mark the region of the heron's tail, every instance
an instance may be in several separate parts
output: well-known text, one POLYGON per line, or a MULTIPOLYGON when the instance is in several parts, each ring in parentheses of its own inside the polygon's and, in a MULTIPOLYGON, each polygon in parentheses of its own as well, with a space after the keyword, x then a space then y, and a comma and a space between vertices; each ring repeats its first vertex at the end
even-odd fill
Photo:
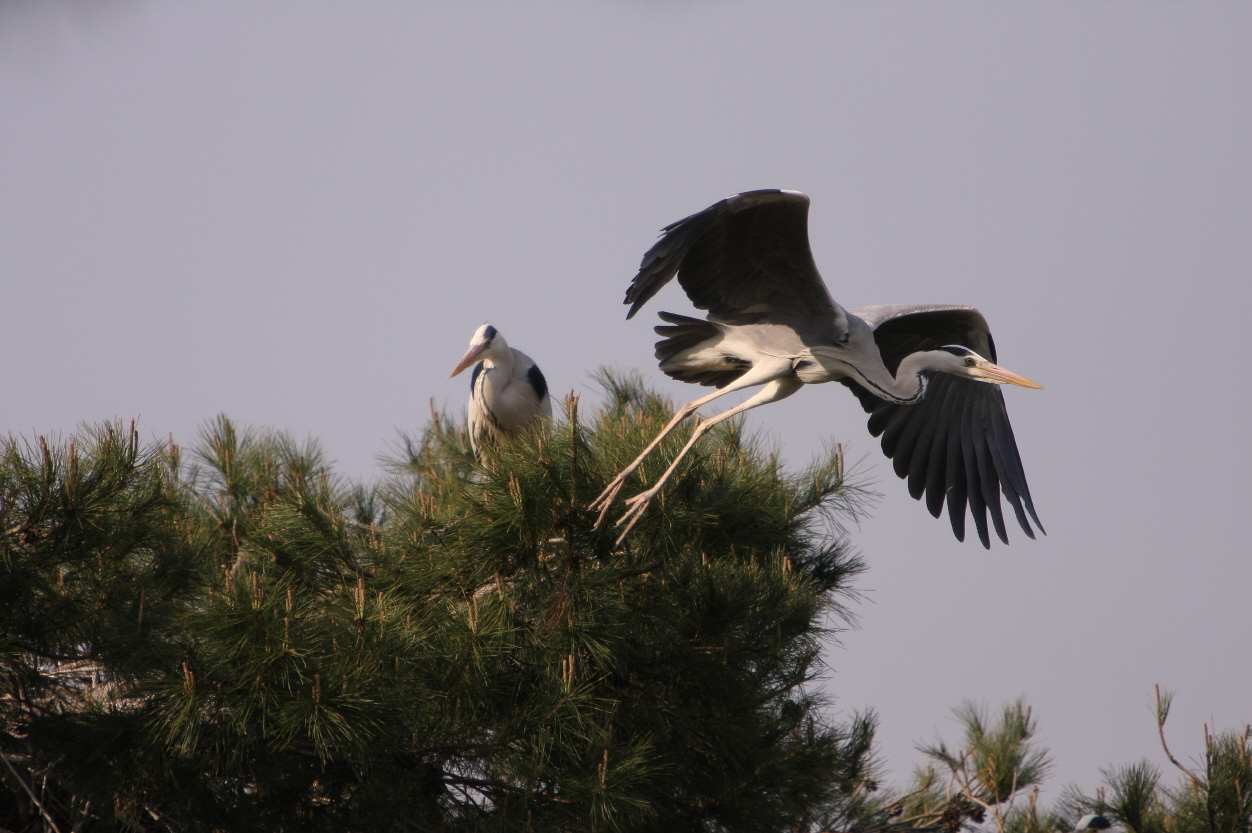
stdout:
POLYGON ((660 361, 660 368, 670 377, 683 381, 709 386, 721 387, 735 380, 745 372, 750 365, 729 364, 727 358, 717 347, 725 334, 716 323, 662 311, 658 316, 669 324, 655 327, 655 332, 666 338, 656 343, 655 357, 660 361))

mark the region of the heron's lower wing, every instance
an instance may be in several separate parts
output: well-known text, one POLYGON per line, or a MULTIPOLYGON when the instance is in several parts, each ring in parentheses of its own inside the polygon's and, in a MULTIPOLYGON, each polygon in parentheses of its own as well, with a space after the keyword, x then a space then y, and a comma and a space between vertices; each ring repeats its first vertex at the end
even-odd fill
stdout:
POLYGON ((924 498, 929 512, 939 518, 946 499, 953 531, 959 541, 964 539, 966 505, 984 546, 990 548, 988 514, 999 539, 1009 542, 1001 509, 1000 494, 1007 500, 1027 537, 1035 538, 1033 525, 1043 531, 1032 501, 1000 386, 943 374, 934 374, 924 398, 916 405, 899 405, 882 400, 850 379, 842 383, 853 391, 870 417, 868 424, 871 435, 881 438, 882 451, 891 459, 897 476, 908 479, 909 492, 916 500, 924 498))

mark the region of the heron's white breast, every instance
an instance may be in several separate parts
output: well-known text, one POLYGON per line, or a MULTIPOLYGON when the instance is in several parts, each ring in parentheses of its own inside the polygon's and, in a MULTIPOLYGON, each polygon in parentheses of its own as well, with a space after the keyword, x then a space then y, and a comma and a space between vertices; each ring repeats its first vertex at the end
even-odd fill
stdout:
POLYGON ((482 407, 489 419, 499 430, 512 434, 539 417, 550 415, 550 407, 545 396, 541 401, 525 376, 525 371, 518 364, 508 376, 502 367, 485 366, 479 378, 479 390, 482 407))

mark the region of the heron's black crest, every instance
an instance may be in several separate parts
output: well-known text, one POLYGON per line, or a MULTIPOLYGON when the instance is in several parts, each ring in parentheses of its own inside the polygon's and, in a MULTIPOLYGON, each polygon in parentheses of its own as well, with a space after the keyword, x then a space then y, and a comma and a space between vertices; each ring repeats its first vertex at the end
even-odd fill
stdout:
POLYGON ((543 401, 547 396, 548 387, 545 378, 537 365, 531 365, 527 372, 527 380, 538 396, 543 401))
POLYGON ((942 346, 936 349, 961 357, 973 357, 977 355, 967 348, 959 346, 950 345, 948 346, 942 346))
POLYGON ((497 335, 497 331, 495 327, 488 325, 484 331, 483 335, 486 343, 490 343, 497 335))

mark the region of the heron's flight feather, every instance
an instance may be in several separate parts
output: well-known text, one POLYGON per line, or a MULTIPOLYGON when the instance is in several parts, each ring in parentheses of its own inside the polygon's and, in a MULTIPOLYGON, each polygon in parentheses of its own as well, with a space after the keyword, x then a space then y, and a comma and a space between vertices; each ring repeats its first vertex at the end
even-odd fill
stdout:
MULTIPOLYGON (((925 495, 928 510, 937 517, 946 498, 954 534, 963 539, 966 502, 984 546, 989 546, 988 512, 998 537, 1008 542, 999 497, 1003 494, 1025 534, 1035 537, 1029 518, 1043 531, 1031 498, 1000 386, 936 373, 923 400, 907 407, 884 401, 850 379, 841 380, 855 393, 868 414, 871 435, 882 437, 882 451, 893 460, 896 475, 908 478, 910 495, 919 499, 925 495)), ((892 372, 905 357, 920 350, 932 350, 945 345, 962 345, 995 361, 995 348, 983 316, 971 306, 901 305, 858 308, 852 313, 871 324, 884 363, 892 372)))
POLYGON ((767 190, 737 194, 665 228, 663 237, 645 255, 625 299, 631 306, 628 319, 677 274, 680 285, 697 308, 709 311, 711 321, 735 325, 768 322, 788 325, 808 344, 830 344, 843 340, 847 335, 846 312, 834 302, 815 265, 809 243, 807 225, 809 197, 792 191, 767 190))

